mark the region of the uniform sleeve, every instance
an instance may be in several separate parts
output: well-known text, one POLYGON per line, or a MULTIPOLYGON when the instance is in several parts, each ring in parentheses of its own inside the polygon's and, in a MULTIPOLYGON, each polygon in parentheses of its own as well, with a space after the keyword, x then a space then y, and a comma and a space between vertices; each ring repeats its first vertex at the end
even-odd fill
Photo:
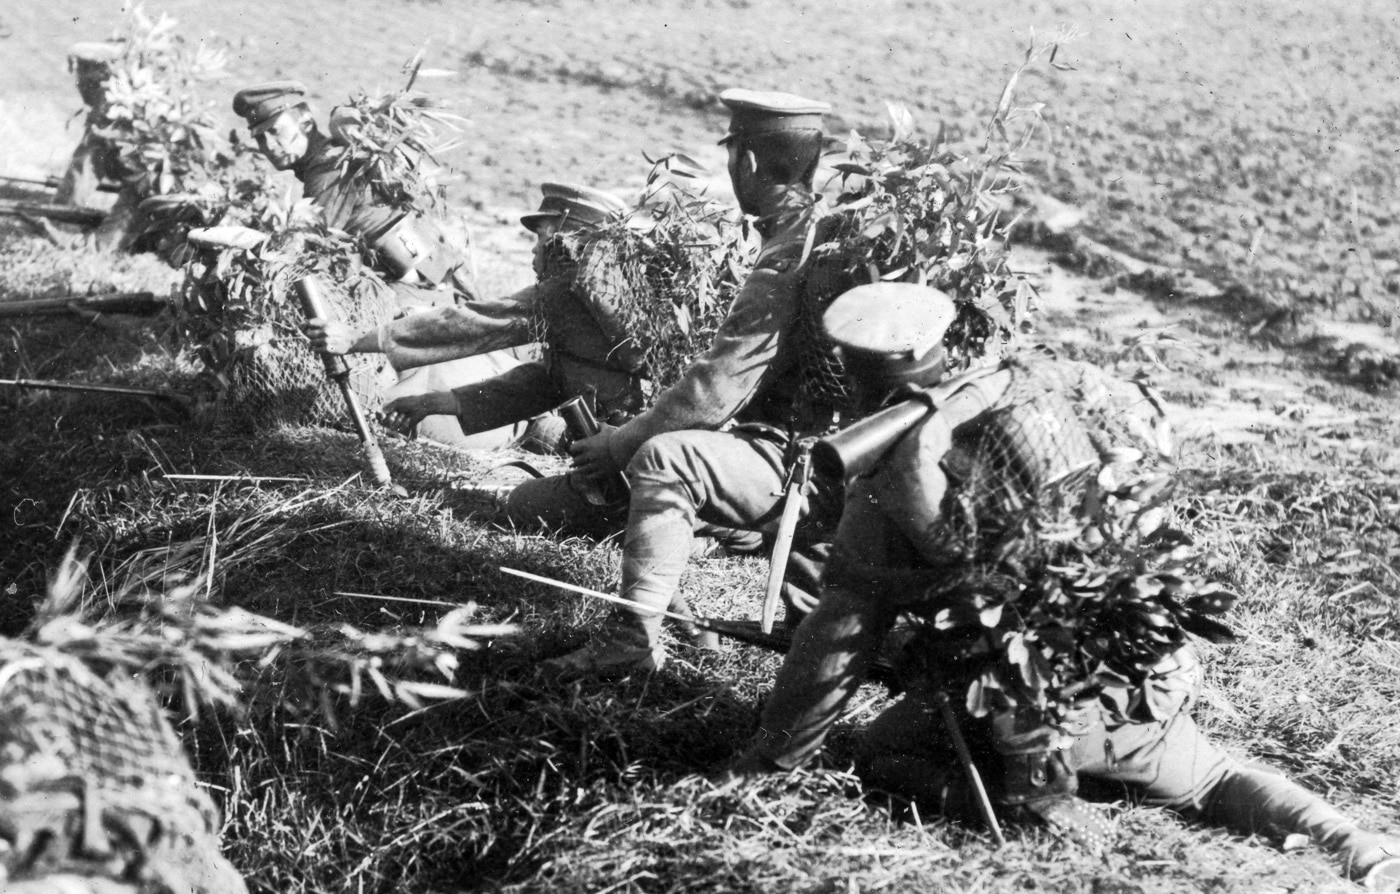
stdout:
POLYGON ((533 322, 536 308, 544 293, 559 284, 552 282, 534 285, 506 297, 435 309, 408 315, 383 325, 379 334, 379 345, 395 369, 401 370, 473 356, 504 348, 527 344, 535 339, 533 322))
POLYGON ((898 443, 870 479, 871 489, 890 526, 909 542, 923 560, 936 564, 944 545, 935 533, 948 483, 940 463, 952 445, 951 432, 943 418, 937 413, 898 443))
POLYGON ((783 333, 789 328, 795 315, 798 277, 795 260, 788 252, 760 261, 737 297, 708 350, 690 365, 679 381, 661 393, 651 408, 610 434, 609 447, 615 462, 623 467, 647 439, 664 432, 691 429, 715 429, 738 413, 750 400, 766 378, 780 374, 774 365, 783 333))

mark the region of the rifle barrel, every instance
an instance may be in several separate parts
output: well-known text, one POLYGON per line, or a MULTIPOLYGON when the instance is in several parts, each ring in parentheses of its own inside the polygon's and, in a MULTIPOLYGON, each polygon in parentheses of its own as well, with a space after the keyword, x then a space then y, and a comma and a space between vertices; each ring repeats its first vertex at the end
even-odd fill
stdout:
POLYGON ((125 293, 113 293, 83 296, 68 296, 10 301, 0 301, 0 317, 25 316, 68 313, 76 310, 136 314, 149 314, 156 313, 165 307, 165 302, 148 291, 125 293))
POLYGON ((0 379, 0 387, 11 387, 19 389, 67 391, 72 392, 106 394, 159 400, 175 408, 182 413, 188 415, 190 411, 190 401, 181 395, 154 390, 112 385, 64 382, 45 380, 17 379, 0 379))
POLYGON ((106 217, 108 212, 97 209, 47 203, 18 202, 14 201, 0 201, 0 215, 33 215, 66 222, 90 225, 100 224, 106 217))

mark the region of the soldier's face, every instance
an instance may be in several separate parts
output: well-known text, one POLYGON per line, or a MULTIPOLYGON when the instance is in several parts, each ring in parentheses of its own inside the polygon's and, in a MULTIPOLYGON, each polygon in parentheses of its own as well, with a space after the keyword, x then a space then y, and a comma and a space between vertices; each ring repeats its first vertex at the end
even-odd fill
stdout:
POLYGON ((747 214, 759 214, 757 206, 756 158, 752 152, 745 150, 736 139, 727 144, 728 152, 728 170, 735 195, 741 210, 747 214))
POLYGON ((537 277, 542 276, 546 257, 546 249, 549 242, 559 230, 559 222, 555 220, 545 220, 538 224, 535 232, 537 237, 533 253, 532 266, 537 277))
POLYGON ((274 119, 272 125, 256 137, 258 147, 271 164, 278 170, 288 170, 303 158, 309 148, 308 136, 299 118, 284 111, 274 119))

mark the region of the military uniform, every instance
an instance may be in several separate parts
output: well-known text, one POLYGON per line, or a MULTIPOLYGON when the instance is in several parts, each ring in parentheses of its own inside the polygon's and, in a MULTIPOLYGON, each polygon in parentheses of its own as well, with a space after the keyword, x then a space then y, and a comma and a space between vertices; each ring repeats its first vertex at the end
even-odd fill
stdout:
MULTIPOLYGON (((466 433, 485 430, 543 414, 575 395, 587 395, 601 419, 616 421, 634 416, 643 405, 644 351, 628 337, 615 296, 603 294, 590 281, 577 275, 577 262, 566 258, 563 264, 546 263, 539 282, 508 296, 414 314, 381 326, 378 345, 398 370, 533 343, 544 333, 544 357, 467 386, 452 389, 460 407, 459 422, 466 433)), ((546 182, 540 211, 522 217, 522 224, 534 231, 545 219, 558 222, 571 232, 622 219, 628 208, 620 199, 596 190, 546 182)), ((563 237, 553 236, 545 251, 572 253, 563 237)), ((579 241, 578 252, 589 251, 586 234, 579 241)))
MULTIPOLYGON (((757 262, 706 352, 642 414, 607 434, 607 448, 616 466, 625 468, 631 491, 622 562, 622 597, 658 610, 677 604, 679 581, 691 552, 693 533, 701 525, 772 532, 779 523, 794 439, 825 429, 830 417, 805 414, 798 357, 811 345, 800 330, 803 254, 818 214, 811 192, 794 186, 767 208, 757 227, 763 240, 757 262)), ((600 640, 555 662, 556 669, 571 673, 657 667, 665 659, 659 636, 661 617, 620 612, 600 640)), ((731 130, 819 129, 825 105, 789 95, 728 91, 720 98, 734 111, 731 130)), ((789 603, 803 601, 800 591, 813 592, 826 548, 818 520, 833 521, 840 505, 839 492, 818 482, 806 493, 803 511, 809 520, 794 541, 787 592, 789 603)))
MULTIPOLYGON (((307 149, 290 169, 303 185, 303 195, 319 209, 327 226, 360 238, 374 252, 374 266, 391 288, 401 313, 410 316, 437 308, 477 300, 465 257, 449 243, 439 226, 421 213, 397 208, 379 201, 368 184, 359 180, 341 163, 348 144, 335 135, 355 122, 344 109, 332 110, 330 137, 313 128, 307 135, 307 149)), ((513 352, 483 353, 442 366, 400 372, 398 384, 385 396, 389 399, 441 389, 451 384, 472 383, 513 371, 519 365, 513 352)), ((233 112, 246 119, 254 136, 272 127, 282 113, 305 108, 305 86, 293 81, 276 81, 241 89, 233 99, 233 112)), ((461 447, 492 448, 511 444, 523 430, 523 426, 508 425, 463 432, 454 419, 433 418, 419 428, 422 435, 461 447)))
MULTIPOLYGON (((956 456, 969 453, 991 414, 1006 406, 1009 393, 1026 394, 1024 380, 1073 393, 1090 410, 1149 411, 1140 395, 1134 407, 1108 377, 1085 365, 1033 359, 971 381, 896 444, 873 471, 852 481, 817 609, 802 622, 763 711, 758 736, 734 768, 739 773, 796 768, 815 755, 877 654, 886 649, 898 618, 904 611, 931 618, 968 594, 944 585, 958 567, 945 518, 967 502, 956 456), (930 597, 931 587, 941 587, 942 597, 930 597)), ((1206 738, 1189 714, 1201 682, 1201 667, 1190 647, 1164 655, 1140 683, 1130 700, 1108 704, 1098 697, 1077 702, 1058 725, 1049 725, 1035 712, 1012 708, 966 727, 975 754, 1005 806, 1046 808, 1036 814, 1094 844, 1105 843, 1109 829, 1097 813, 1075 807, 1075 782, 1082 778, 1110 796, 1124 794, 1244 831, 1300 832, 1340 855, 1352 875, 1363 876, 1400 850, 1400 840, 1365 832, 1324 801, 1273 771, 1241 764, 1206 738)), ((858 767, 867 783, 939 807, 966 807, 967 790, 939 712, 948 658, 943 652, 922 655, 907 678, 907 694, 872 723, 862 744, 858 767)), ((861 316, 879 315, 879 301, 852 292, 832 312, 862 303, 861 316)), ((898 316, 903 327, 915 324, 908 313, 898 316)), ((942 328, 927 336, 936 344, 942 328)))
POLYGON ((115 41, 80 42, 70 48, 68 56, 70 68, 75 74, 80 95, 88 109, 83 134, 55 194, 55 203, 94 208, 102 183, 120 184, 128 172, 121 162, 119 153, 111 141, 94 132, 106 123, 107 104, 105 82, 111 75, 111 63, 121 58, 124 51, 123 43, 115 41))

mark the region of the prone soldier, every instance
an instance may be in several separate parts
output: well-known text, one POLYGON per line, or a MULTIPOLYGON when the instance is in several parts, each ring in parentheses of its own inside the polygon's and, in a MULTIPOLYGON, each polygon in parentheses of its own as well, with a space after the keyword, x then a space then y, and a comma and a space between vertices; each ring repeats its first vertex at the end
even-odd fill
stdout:
MULTIPOLYGON (((728 771, 732 778, 787 771, 814 756, 876 657, 896 652, 906 695, 869 725, 856 764, 866 783, 937 809, 968 808, 977 787, 959 771, 955 749, 960 734, 953 708, 968 721, 973 699, 947 698, 951 680, 966 685, 981 652, 997 571, 1012 575, 1002 582, 1024 592, 1024 577, 1008 572, 1013 560, 1028 568, 1030 555, 1008 550, 1006 535, 982 543, 977 532, 1007 532, 1042 506, 1094 506, 1088 482, 1102 481, 1103 460, 1132 456, 1111 439, 1112 425, 1095 422, 1146 409, 1140 392, 1130 401, 1096 368, 1031 356, 922 391, 928 403, 892 407, 886 419, 904 415, 905 427, 860 458, 874 467, 849 480, 845 506, 816 608, 799 626, 751 744, 728 771)), ((1365 831, 1321 798, 1272 770, 1231 758, 1198 729, 1189 711, 1201 684, 1201 665, 1183 635, 1160 618, 1143 616, 1153 626, 1144 642, 1158 643, 1127 664, 1119 652, 1107 652, 1115 668, 1142 667, 1111 688, 1093 668, 1059 690, 1068 707, 1058 714, 1030 702, 978 696, 984 716, 968 724, 968 737, 1001 805, 1090 845, 1103 846, 1113 831, 1101 815, 1077 795, 1079 780, 1244 832, 1301 833, 1337 856, 1349 875, 1383 891, 1400 886, 1400 838, 1365 831)), ((832 304, 824 318, 832 338, 850 355, 861 384, 923 368, 908 384, 924 387, 938 383, 942 333, 955 315, 950 301, 932 289, 908 284, 881 284, 852 290, 832 304)), ((1114 615, 1104 641, 1127 640, 1132 618, 1114 615)), ((1018 603, 1002 609, 1026 618, 1035 607, 1018 603)), ((857 431, 855 427, 827 442, 827 447, 857 431)), ((838 469, 842 453, 825 454, 838 469)))
POLYGON ((430 289, 446 285, 469 301, 474 295, 465 258, 449 241, 438 225, 421 212, 395 207, 377 199, 370 184, 361 181, 354 170, 341 163, 347 145, 344 135, 358 123, 352 110, 341 108, 332 109, 329 136, 321 132, 305 99, 306 86, 294 81, 273 81, 238 90, 233 101, 233 112, 244 118, 264 157, 279 171, 290 170, 303 185, 303 194, 319 208, 327 226, 360 238, 375 252, 375 268, 390 282, 430 289))

